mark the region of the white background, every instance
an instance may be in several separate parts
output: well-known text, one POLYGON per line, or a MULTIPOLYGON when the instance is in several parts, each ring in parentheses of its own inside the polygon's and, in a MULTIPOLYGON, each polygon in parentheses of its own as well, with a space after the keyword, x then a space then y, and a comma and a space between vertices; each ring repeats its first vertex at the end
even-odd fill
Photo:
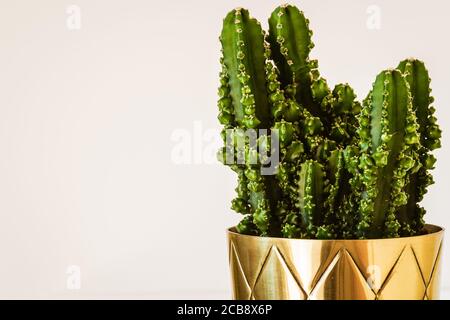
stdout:
MULTIPOLYGON (((180 165, 173 162, 174 133, 184 129, 194 137, 195 123, 200 124, 205 139, 201 145, 192 146, 193 154, 215 150, 207 135, 218 129, 216 100, 219 66, 219 36, 223 16, 236 5, 246 7, 266 26, 266 20, 279 1, 191 1, 99 0, 55 1, 0 0, 0 298, 229 298, 229 290, 225 230, 240 218, 228 208, 234 192, 236 178, 229 168, 205 163, 180 165), (81 8, 81 30, 68 29, 66 8, 73 3, 81 8), (67 286, 67 268, 72 265, 81 267, 81 289, 72 291, 67 286)), ((449 227, 450 98, 449 1, 353 1, 291 1, 300 6, 310 19, 316 46, 311 55, 319 60, 322 75, 328 79, 331 86, 339 82, 350 82, 361 99, 366 95, 377 73, 385 68, 396 66, 401 59, 412 56, 422 59, 427 63, 432 78, 438 118, 443 130, 443 148, 437 153, 438 163, 434 174, 436 182, 426 197, 427 222, 449 227), (369 5, 376 5, 381 11, 381 30, 373 30, 367 27, 369 5)), ((443 284, 450 288, 449 253, 445 246, 443 284)))

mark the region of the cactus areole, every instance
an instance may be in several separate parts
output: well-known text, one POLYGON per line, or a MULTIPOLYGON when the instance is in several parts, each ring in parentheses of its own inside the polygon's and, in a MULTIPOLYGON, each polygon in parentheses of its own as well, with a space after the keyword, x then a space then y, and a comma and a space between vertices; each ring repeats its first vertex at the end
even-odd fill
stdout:
POLYGON ((219 96, 219 121, 224 127, 222 134, 224 146, 218 153, 219 160, 236 172, 238 178, 237 195, 232 202, 232 209, 244 216, 237 228, 238 233, 261 236, 318 239, 346 239, 387 238, 419 235, 424 232, 424 209, 419 204, 433 180, 429 172, 434 166, 436 160, 431 152, 440 147, 441 132, 435 118, 428 71, 423 62, 413 59, 402 60, 396 68, 383 71, 376 77, 371 91, 361 104, 349 84, 338 84, 332 89, 318 71, 318 62, 310 58, 310 51, 314 47, 308 20, 296 6, 284 5, 275 9, 269 19, 269 31, 265 32, 259 23, 244 9, 235 9, 225 17, 220 38, 222 50, 219 96))

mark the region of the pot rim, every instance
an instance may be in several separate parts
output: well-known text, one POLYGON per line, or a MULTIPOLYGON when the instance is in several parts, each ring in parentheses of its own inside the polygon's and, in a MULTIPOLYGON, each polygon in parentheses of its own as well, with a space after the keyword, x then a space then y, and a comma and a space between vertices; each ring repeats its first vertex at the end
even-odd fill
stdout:
POLYGON ((423 237, 427 237, 439 235, 444 233, 445 229, 443 227, 431 224, 425 224, 424 228, 430 232, 426 234, 413 236, 393 238, 385 238, 363 239, 312 239, 292 238, 270 237, 264 236, 260 236, 241 234, 236 231, 236 227, 231 227, 227 229, 227 235, 233 235, 238 237, 247 238, 257 238, 263 240, 263 239, 268 241, 272 240, 283 241, 301 241, 324 242, 337 242, 335 241, 344 242, 359 242, 390 241, 406 240, 419 239, 423 237))

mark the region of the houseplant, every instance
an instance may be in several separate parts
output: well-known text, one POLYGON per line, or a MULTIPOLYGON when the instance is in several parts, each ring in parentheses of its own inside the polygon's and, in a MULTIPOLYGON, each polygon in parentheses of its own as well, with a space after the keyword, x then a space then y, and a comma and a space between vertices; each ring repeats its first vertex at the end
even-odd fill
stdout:
POLYGON ((240 223, 228 231, 230 259, 234 299, 433 299, 438 297, 440 251, 443 233, 443 228, 424 224, 423 217, 425 211, 419 204, 432 180, 430 172, 436 160, 430 152, 440 146, 441 133, 434 116, 428 71, 420 60, 406 59, 395 68, 382 71, 376 78, 371 91, 361 104, 349 84, 338 84, 332 90, 319 72, 317 61, 308 58, 313 45, 308 21, 300 10, 290 4, 275 8, 269 19, 269 32, 263 31, 259 22, 252 18, 247 10, 239 8, 232 11, 225 17, 221 36, 222 52, 219 97, 219 121, 224 127, 222 134, 225 143, 219 154, 219 160, 236 172, 238 179, 237 196, 232 202, 232 209, 244 216, 240 223))

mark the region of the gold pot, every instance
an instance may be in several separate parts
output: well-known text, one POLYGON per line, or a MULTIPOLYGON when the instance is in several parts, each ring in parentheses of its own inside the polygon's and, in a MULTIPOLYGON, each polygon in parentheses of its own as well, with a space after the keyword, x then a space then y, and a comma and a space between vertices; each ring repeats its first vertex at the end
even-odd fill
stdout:
POLYGON ((331 299, 378 300, 395 299, 439 299, 440 260, 444 230, 438 226, 426 225, 428 234, 419 236, 387 239, 347 240, 324 240, 292 239, 250 236, 239 234, 232 228, 228 230, 229 253, 232 282, 233 298, 241 300, 254 299, 287 299, 296 300, 331 299))

